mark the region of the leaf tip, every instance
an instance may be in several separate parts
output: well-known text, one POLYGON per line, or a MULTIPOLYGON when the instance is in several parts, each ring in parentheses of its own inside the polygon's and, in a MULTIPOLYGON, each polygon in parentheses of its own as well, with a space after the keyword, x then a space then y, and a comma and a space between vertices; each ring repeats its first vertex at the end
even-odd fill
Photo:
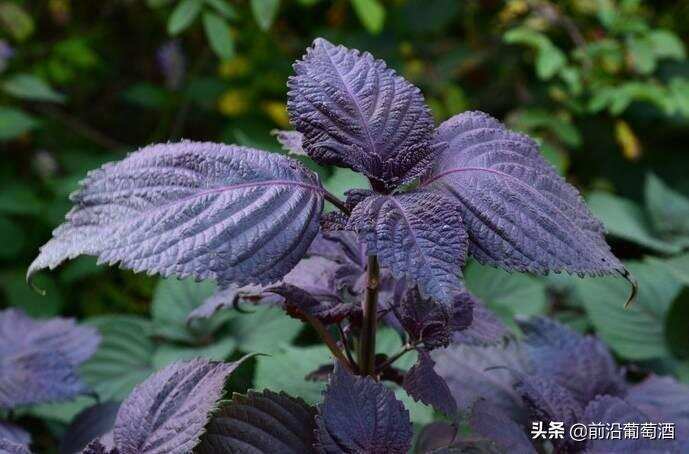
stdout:
POLYGON ((631 284, 631 291, 627 301, 624 306, 625 310, 626 309, 630 308, 635 302, 637 298, 638 294, 638 286, 639 288, 638 282, 634 276, 625 268, 618 273, 631 284))

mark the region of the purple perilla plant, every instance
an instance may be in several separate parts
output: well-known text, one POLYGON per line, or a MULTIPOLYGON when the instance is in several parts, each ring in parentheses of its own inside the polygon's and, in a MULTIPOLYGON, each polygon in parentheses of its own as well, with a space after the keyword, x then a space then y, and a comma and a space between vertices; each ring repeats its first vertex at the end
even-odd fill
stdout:
POLYGON ((406 452, 412 440, 407 410, 379 380, 398 381, 411 396, 448 414, 457 411, 446 384, 436 372, 429 351, 455 343, 488 343, 501 338, 505 329, 462 285, 461 270, 469 254, 480 262, 507 270, 543 274, 563 271, 583 276, 615 274, 634 280, 605 242, 602 224, 591 215, 579 194, 542 158, 537 145, 530 137, 507 130, 501 122, 482 112, 463 112, 436 127, 420 90, 369 54, 334 45, 319 37, 294 66, 295 73, 288 81, 288 111, 295 131, 277 135, 285 146, 322 164, 351 168, 369 178, 369 188, 352 188, 343 201, 326 191, 316 174, 289 157, 240 146, 186 141, 148 146, 119 161, 90 172, 71 198, 75 205, 30 266, 28 276, 82 254, 98 256, 98 261, 152 274, 216 280, 221 292, 200 310, 202 315, 243 298, 273 301, 314 327, 337 360, 315 424, 319 427, 313 446, 323 452, 406 452), (376 356, 376 327, 382 318, 405 333, 406 340, 398 356, 376 356), (395 370, 393 364, 404 352, 418 350, 418 363, 407 372, 395 370), (340 426, 341 419, 357 415, 362 425, 340 426), (338 211, 323 214, 324 202, 331 202, 338 211), (359 396, 360 402, 344 402, 351 395, 359 396))

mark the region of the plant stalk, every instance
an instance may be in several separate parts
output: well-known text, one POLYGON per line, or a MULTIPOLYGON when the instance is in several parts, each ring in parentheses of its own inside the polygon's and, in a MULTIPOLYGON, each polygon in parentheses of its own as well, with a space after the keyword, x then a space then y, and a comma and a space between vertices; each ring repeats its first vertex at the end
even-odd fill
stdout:
POLYGON ((368 275, 366 293, 362 305, 363 318, 359 342, 358 359, 359 368, 362 375, 367 375, 374 376, 375 372, 375 351, 377 320, 377 303, 379 287, 379 266, 377 256, 368 256, 368 275))

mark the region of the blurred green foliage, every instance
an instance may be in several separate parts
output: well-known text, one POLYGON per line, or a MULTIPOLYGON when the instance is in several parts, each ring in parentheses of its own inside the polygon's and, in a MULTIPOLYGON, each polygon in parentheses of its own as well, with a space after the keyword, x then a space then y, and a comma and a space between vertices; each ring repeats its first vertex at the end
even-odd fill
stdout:
MULTIPOLYGON (((467 286, 510 324, 514 315, 548 313, 581 330, 595 331, 632 370, 672 373, 689 382, 689 192, 689 62, 686 49, 689 32, 689 2, 621 0, 467 0, 105 0, 93 3, 62 0, 0 0, 0 239, 0 305, 24 307, 32 316, 72 315, 101 328, 105 339, 98 354, 84 366, 85 377, 107 398, 120 398, 148 373, 175 359, 198 354, 223 359, 250 351, 275 352, 274 361, 259 356, 239 387, 272 385, 313 400, 321 386, 296 376, 319 365, 328 354, 294 320, 266 311, 244 316, 229 311, 200 326, 186 325, 184 315, 212 290, 212 285, 165 281, 97 265, 93 259, 81 258, 37 280, 48 296, 40 297, 23 283, 26 267, 69 208, 68 195, 89 170, 147 144, 183 138, 237 143, 282 153, 270 130, 288 128, 285 85, 292 63, 317 36, 374 53, 423 90, 438 122, 467 109, 480 109, 537 138, 547 159, 583 192, 595 214, 604 221, 615 253, 627 262, 642 284, 638 304, 627 311, 621 305, 628 291, 621 280, 513 275, 471 263, 465 273, 467 286), (283 372, 298 360, 294 378, 283 372)), ((74 413, 90 402, 86 397, 73 403, 32 408, 26 415, 43 430, 38 446, 48 447, 74 413)), ((366 183, 359 175, 344 169, 327 169, 311 164, 334 194, 366 183)), ((419 404, 411 410, 416 422, 427 422, 434 415, 419 404)))

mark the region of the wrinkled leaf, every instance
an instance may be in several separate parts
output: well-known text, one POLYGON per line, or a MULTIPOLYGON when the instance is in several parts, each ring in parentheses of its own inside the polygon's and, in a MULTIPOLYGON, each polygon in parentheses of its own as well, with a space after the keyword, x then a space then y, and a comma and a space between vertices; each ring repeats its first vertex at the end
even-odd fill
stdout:
POLYGON ((533 454, 537 453, 521 426, 512 419, 498 407, 486 400, 479 400, 473 405, 469 422, 472 429, 495 443, 501 447, 503 452, 513 452, 521 454, 533 454))
POLYGON ((435 372, 434 367, 435 364, 427 352, 419 351, 418 362, 405 374, 403 385, 404 389, 416 400, 431 406, 449 416, 453 416, 457 411, 457 405, 445 381, 435 372))
POLYGON ((54 231, 54 237, 41 248, 41 252, 28 269, 28 277, 43 268, 54 268, 65 260, 83 254, 99 256, 99 263, 119 263, 125 268, 181 278, 192 276, 197 279, 216 279, 220 285, 258 283, 265 284, 281 278, 300 260, 318 230, 318 220, 323 205, 322 188, 316 175, 296 162, 282 156, 248 148, 208 143, 181 142, 174 144, 151 145, 131 154, 122 161, 108 164, 88 174, 81 187, 71 198, 76 205, 66 216, 67 221, 54 231))
POLYGON ((303 138, 302 134, 296 131, 280 130, 272 130, 271 132, 276 138, 284 150, 288 152, 288 154, 299 156, 306 156, 306 153, 303 148, 303 138))
POLYGON ((235 394, 231 401, 225 402, 211 420, 196 452, 200 454, 225 453, 269 453, 302 454, 315 453, 313 446, 316 409, 310 406, 300 399, 292 397, 284 393, 277 393, 266 390, 260 393, 250 390, 247 395, 235 394))
POLYGON ((322 403, 318 409, 316 439, 316 444, 320 452, 332 454, 345 453, 351 454, 363 452, 374 453, 406 454, 411 445, 412 429, 408 411, 404 407, 395 397, 392 391, 369 377, 361 377, 352 375, 343 368, 338 363, 324 394, 322 403))
POLYGON ((131 394, 122 404, 118 412, 114 430, 115 445, 121 454, 154 453, 181 454, 189 452, 197 445, 212 411, 221 395, 227 377, 241 364, 242 360, 232 363, 219 363, 198 359, 192 361, 174 363, 157 373, 135 388, 131 394))
POLYGON ((418 284, 423 296, 432 298, 451 307, 458 300, 462 287, 458 277, 466 254, 466 234, 458 213, 459 209, 453 201, 439 194, 423 191, 414 191, 393 196, 374 195, 357 204, 350 218, 349 226, 357 232, 361 240, 366 243, 368 255, 377 255, 382 266, 390 268, 396 279, 405 278, 418 284))
POLYGON ((582 406, 601 394, 616 395, 623 395, 627 389, 622 373, 616 365, 606 346, 602 342, 591 336, 584 336, 563 325, 543 317, 537 317, 529 320, 521 320, 519 325, 526 336, 523 340, 524 351, 530 360, 530 365, 534 374, 552 380, 572 393, 582 406))
POLYGON ((624 267, 612 254, 604 239, 602 224, 591 215, 576 189, 569 185, 542 157, 535 142, 526 136, 508 130, 498 121, 482 112, 465 112, 443 123, 438 129, 437 141, 449 142, 449 146, 436 161, 430 176, 425 179, 423 186, 441 191, 458 203, 469 237, 469 252, 481 262, 511 271, 541 273, 565 271, 578 274, 595 275, 618 273, 626 275, 624 267))
POLYGON ((295 75, 288 80, 288 109, 293 127, 304 135, 304 149, 317 162, 351 168, 388 186, 395 186, 419 176, 429 165, 441 147, 433 147, 430 143, 433 121, 419 90, 386 66, 382 60, 375 60, 372 55, 332 44, 319 37, 303 58, 295 64, 295 75))

